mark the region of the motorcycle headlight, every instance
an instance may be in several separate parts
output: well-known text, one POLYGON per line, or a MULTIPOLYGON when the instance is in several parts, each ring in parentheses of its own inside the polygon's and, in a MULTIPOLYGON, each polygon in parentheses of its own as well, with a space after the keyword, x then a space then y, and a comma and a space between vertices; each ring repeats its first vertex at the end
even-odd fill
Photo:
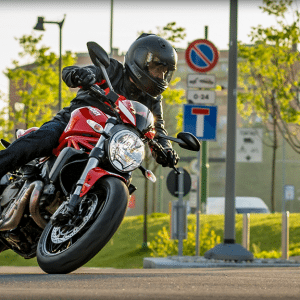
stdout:
POLYGON ((110 161, 114 167, 119 171, 124 172, 128 172, 132 171, 140 166, 144 158, 145 154, 145 147, 143 142, 134 132, 127 130, 122 130, 113 135, 110 140, 109 145, 109 157, 110 161))

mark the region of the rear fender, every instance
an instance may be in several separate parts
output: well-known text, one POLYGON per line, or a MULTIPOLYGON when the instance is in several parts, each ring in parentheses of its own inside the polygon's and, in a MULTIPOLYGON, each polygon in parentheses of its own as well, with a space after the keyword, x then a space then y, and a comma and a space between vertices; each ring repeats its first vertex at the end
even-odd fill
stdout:
POLYGON ((80 197, 82 197, 88 193, 88 192, 95 184, 99 179, 105 176, 111 176, 116 177, 123 181, 123 182, 127 183, 127 181, 124 177, 114 173, 112 173, 98 167, 91 169, 88 173, 84 182, 81 190, 80 197))

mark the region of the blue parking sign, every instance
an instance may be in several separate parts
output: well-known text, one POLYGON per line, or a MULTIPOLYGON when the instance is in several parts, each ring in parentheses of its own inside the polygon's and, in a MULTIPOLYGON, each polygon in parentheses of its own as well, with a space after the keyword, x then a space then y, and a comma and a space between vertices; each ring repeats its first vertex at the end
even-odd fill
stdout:
POLYGON ((216 140, 216 134, 217 112, 217 106, 206 106, 186 104, 185 103, 184 108, 183 130, 186 132, 189 132, 196 136, 200 140, 205 140, 203 141, 212 140, 216 140))

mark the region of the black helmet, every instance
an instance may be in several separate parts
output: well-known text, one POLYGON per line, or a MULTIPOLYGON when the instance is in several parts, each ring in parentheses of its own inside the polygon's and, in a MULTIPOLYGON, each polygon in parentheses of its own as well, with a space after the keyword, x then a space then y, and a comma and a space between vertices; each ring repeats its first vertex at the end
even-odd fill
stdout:
POLYGON ((141 90, 155 98, 167 88, 172 76, 174 70, 176 70, 177 62, 177 53, 170 43, 166 40, 153 34, 142 34, 130 47, 125 56, 125 67, 136 86, 141 90))

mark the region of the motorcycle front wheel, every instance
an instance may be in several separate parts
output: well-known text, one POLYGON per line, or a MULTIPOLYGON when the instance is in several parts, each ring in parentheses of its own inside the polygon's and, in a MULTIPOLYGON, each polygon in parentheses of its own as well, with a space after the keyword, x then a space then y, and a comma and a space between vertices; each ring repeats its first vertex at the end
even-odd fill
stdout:
POLYGON ((99 181, 95 191, 90 191, 83 199, 79 208, 79 216, 74 217, 67 225, 62 227, 54 226, 49 222, 46 226, 39 241, 37 251, 37 261, 42 270, 50 274, 64 274, 69 273, 84 265, 100 251, 104 247, 114 234, 120 225, 126 212, 129 195, 128 189, 124 182, 117 178, 113 177, 102 177, 99 181))

